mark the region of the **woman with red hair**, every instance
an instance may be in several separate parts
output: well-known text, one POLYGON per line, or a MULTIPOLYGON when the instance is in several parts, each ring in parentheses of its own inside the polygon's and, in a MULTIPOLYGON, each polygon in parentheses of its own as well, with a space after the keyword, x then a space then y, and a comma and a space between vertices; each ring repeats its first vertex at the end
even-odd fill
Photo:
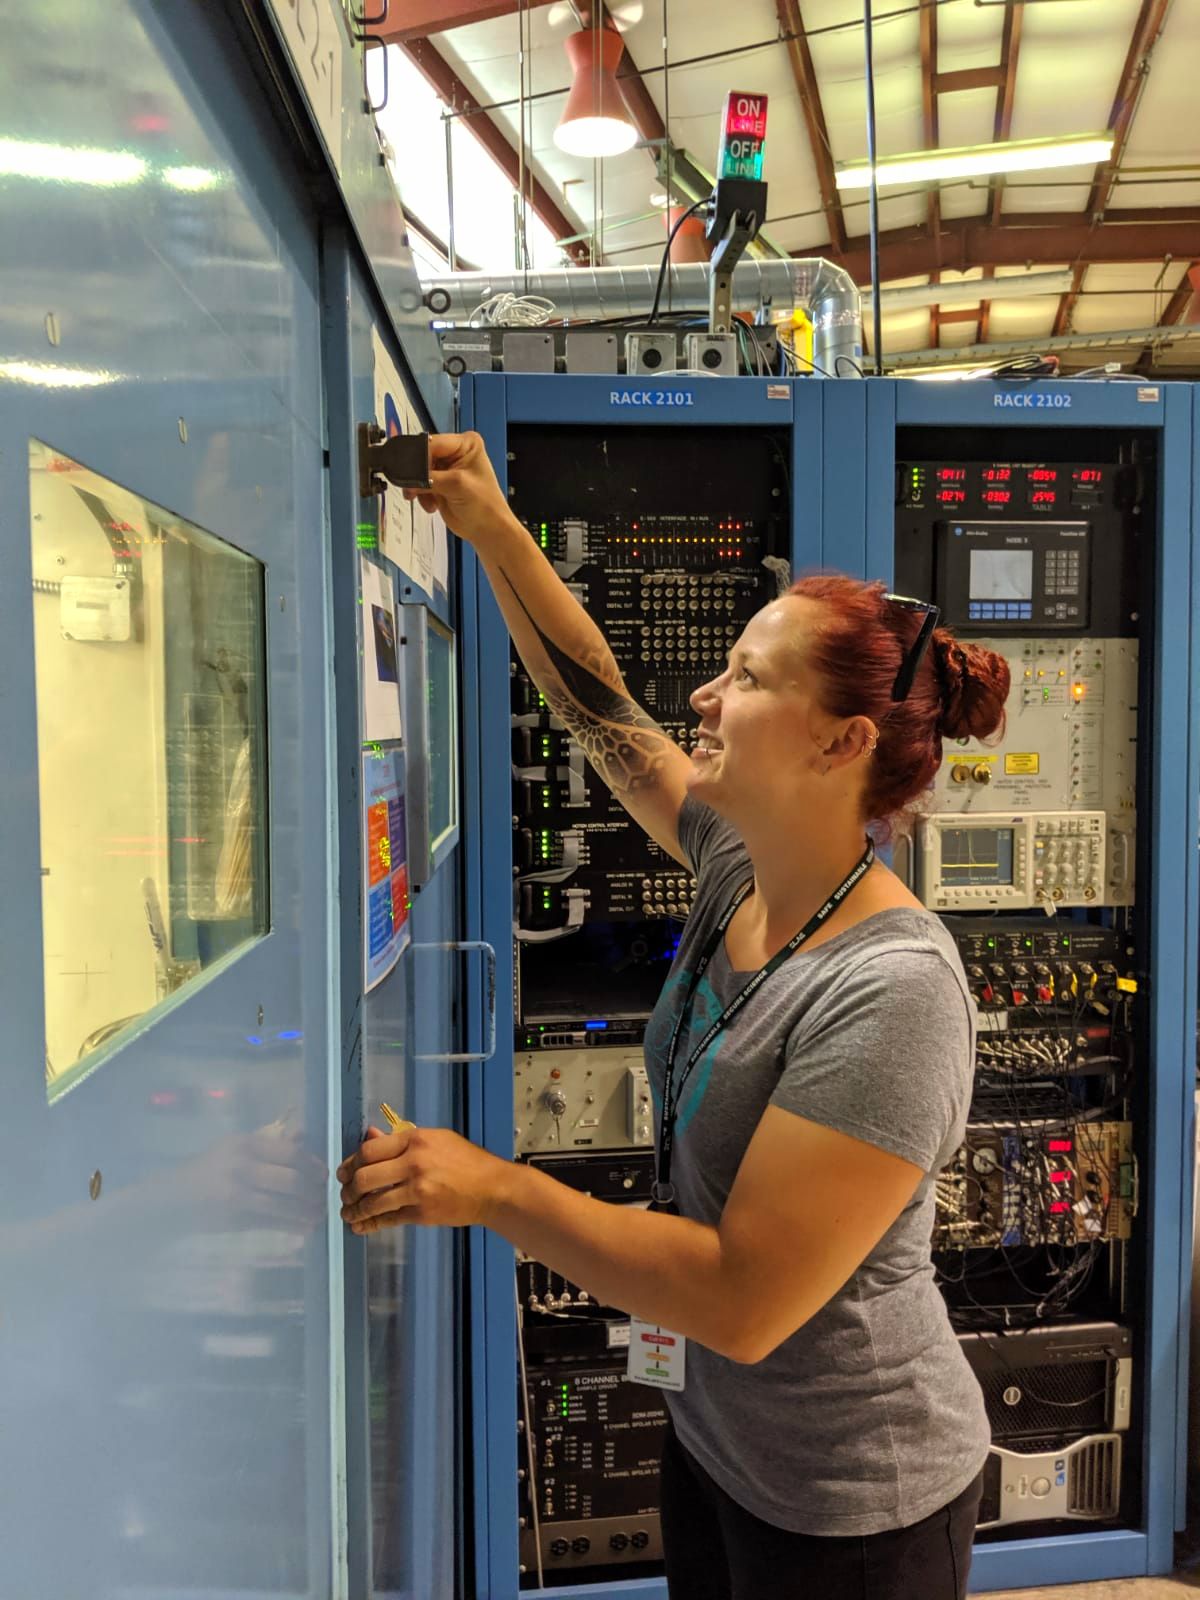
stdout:
POLYGON ((974 1010, 953 940, 875 853, 874 840, 930 788, 947 738, 988 736, 1000 726, 1009 685, 1004 659, 936 628, 936 608, 842 576, 807 577, 751 619, 719 676, 694 691, 700 738, 690 759, 630 696, 605 640, 508 508, 477 434, 434 438, 432 492, 421 498, 475 548, 529 674, 627 810, 660 846, 697 876, 695 901, 645 1041, 658 1133, 655 1206, 645 1211, 595 1200, 526 1165, 501 1160, 445 1129, 373 1130, 341 1169, 343 1216, 357 1234, 404 1223, 486 1226, 593 1296, 674 1339, 671 1372, 679 1374, 663 1466, 662 1526, 672 1600, 963 1600, 989 1433, 981 1396, 949 1323, 930 1260, 935 1175, 961 1144, 973 1077, 974 1010))

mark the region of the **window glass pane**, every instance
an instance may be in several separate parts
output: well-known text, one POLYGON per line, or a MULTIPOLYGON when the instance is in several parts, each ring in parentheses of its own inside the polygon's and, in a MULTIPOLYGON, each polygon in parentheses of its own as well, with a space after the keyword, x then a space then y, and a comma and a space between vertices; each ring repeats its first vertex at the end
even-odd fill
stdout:
POLYGON ((268 925, 264 751, 264 569, 256 559, 34 440, 30 460, 46 1028, 46 1078, 51 1098, 125 1039, 174 994, 221 958, 266 933, 268 925))
MULTIPOLYGON (((443 241, 448 241, 450 202, 445 155, 444 106, 436 92, 398 46, 388 46, 389 95, 376 120, 394 158, 391 167, 404 206, 443 241)), ((456 252, 484 272, 520 271, 514 240, 514 186, 470 131, 465 118, 456 118, 452 124, 453 199, 456 252)), ((561 265, 562 255, 549 228, 528 208, 526 224, 526 241, 532 270, 547 270, 561 265)), ((382 69, 373 50, 367 54, 368 82, 376 102, 382 98, 382 69)))

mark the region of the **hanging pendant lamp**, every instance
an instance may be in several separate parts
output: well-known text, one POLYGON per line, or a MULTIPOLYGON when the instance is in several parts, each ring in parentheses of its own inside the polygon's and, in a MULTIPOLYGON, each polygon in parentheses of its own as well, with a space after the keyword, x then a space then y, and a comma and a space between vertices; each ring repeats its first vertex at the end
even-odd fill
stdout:
POLYGON ((623 153, 636 143, 638 135, 617 85, 616 70, 624 48, 620 35, 613 28, 584 29, 566 38, 564 45, 573 70, 573 79, 566 105, 554 134, 555 144, 567 153, 585 157, 601 157, 623 153))

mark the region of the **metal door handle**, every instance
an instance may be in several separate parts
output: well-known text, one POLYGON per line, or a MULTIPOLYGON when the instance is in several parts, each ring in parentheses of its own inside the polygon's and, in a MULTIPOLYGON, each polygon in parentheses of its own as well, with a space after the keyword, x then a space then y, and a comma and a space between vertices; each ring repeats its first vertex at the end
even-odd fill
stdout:
POLYGON ((414 1060, 420 1062, 460 1063, 487 1062, 495 1055, 497 1041, 496 1014, 497 959, 494 947, 484 941, 449 941, 426 944, 413 944, 412 950, 439 951, 462 953, 479 951, 484 954, 487 970, 486 986, 488 1021, 487 1047, 485 1052, 457 1052, 415 1055, 414 1060))
MULTIPOLYGON (((365 9, 360 13, 352 13, 352 19, 355 27, 362 29, 374 26, 381 26, 387 22, 390 8, 390 0, 382 0, 381 8, 378 14, 374 16, 367 16, 365 9)), ((355 36, 361 42, 367 36, 359 34, 355 36)))
POLYGON ((358 39, 363 43, 362 64, 363 106, 364 111, 376 116, 384 110, 388 104, 390 90, 387 46, 374 34, 358 34, 358 39), (367 80, 367 61, 372 48, 381 50, 384 78, 382 98, 378 104, 371 101, 367 80))

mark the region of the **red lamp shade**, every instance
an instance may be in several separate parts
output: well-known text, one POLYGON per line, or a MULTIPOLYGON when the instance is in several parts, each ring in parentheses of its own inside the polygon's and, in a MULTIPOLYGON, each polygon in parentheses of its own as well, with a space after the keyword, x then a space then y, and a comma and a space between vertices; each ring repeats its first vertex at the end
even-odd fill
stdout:
MULTIPOLYGON (((669 257, 672 263, 706 262, 711 258, 711 252, 706 236, 706 225, 701 217, 693 215, 683 220, 670 246, 669 257)), ((686 211, 684 206, 670 206, 664 216, 664 224, 669 231, 686 211)))
POLYGON ((579 156, 594 157, 618 154, 632 147, 638 136, 617 84, 616 69, 624 49, 620 35, 608 28, 582 30, 567 37, 564 43, 573 71, 573 81, 564 110, 554 134, 555 143, 566 152, 579 156))

